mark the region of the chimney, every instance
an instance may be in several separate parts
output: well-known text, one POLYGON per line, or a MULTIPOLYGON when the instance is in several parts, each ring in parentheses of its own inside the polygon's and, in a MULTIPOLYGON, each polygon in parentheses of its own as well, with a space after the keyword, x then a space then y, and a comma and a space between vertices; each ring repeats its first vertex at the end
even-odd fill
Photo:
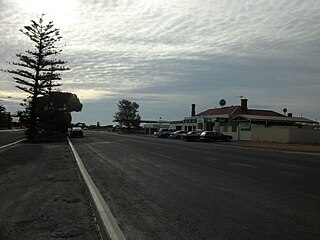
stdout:
POLYGON ((192 108, 191 113, 191 117, 195 116, 196 114, 195 107, 197 106, 194 104, 191 105, 192 108))
POLYGON ((289 114, 286 116, 291 117, 293 116, 292 113, 287 113, 289 114))
POLYGON ((242 100, 241 98, 241 107, 244 112, 247 112, 248 110, 248 106, 247 105, 248 99, 243 98, 242 100))

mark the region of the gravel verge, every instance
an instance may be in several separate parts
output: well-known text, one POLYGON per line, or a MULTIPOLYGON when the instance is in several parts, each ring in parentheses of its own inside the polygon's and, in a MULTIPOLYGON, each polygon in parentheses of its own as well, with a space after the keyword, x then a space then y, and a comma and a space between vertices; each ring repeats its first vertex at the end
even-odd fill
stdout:
POLYGON ((78 175, 76 165, 67 142, 63 141, 58 143, 22 143, 0 151, 0 239, 12 240, 27 239, 81 239, 86 240, 101 239, 100 234, 97 229, 93 213, 87 193, 78 175))

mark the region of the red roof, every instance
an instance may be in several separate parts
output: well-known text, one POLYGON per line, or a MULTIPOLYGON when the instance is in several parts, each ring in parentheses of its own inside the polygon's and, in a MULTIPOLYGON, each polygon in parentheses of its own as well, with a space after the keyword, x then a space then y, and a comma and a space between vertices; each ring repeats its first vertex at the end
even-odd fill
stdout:
MULTIPOLYGON (((196 115, 197 116, 215 115, 218 115, 227 114, 231 116, 233 116, 235 112, 238 112, 240 107, 241 106, 231 106, 229 107, 225 107, 219 108, 209 109, 196 115)), ((237 113, 236 115, 238 115, 237 113)))
POLYGON ((230 117, 235 117, 241 114, 253 115, 270 116, 274 116, 283 117, 285 116, 281 114, 270 110, 263 110, 249 109, 246 111, 245 112, 241 106, 231 106, 229 107, 225 107, 219 108, 209 109, 196 115, 197 116, 217 115, 227 115, 230 117))
POLYGON ((268 116, 272 116, 285 117, 285 115, 269 110, 260 110, 252 109, 248 109, 248 111, 247 112, 243 112, 244 114, 251 115, 257 115, 268 116))
POLYGON ((247 115, 242 114, 238 116, 234 119, 232 120, 240 120, 242 119, 256 121, 266 121, 281 122, 285 122, 302 123, 317 123, 317 122, 306 118, 300 117, 294 117, 280 116, 276 116, 258 115, 253 115, 245 114, 247 115))

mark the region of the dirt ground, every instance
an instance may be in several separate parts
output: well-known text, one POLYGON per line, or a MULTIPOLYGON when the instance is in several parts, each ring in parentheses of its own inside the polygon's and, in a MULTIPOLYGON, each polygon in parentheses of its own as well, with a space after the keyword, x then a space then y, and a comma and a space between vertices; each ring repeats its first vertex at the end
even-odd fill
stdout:
POLYGON ((234 143, 240 146, 249 147, 260 148, 276 150, 287 151, 303 152, 310 153, 320 153, 320 144, 302 144, 294 143, 290 144, 282 143, 260 142, 242 141, 238 141, 234 143))
POLYGON ((0 150, 0 240, 39 239, 80 239, 87 240, 100 239, 100 235, 97 230, 92 211, 84 187, 79 179, 73 158, 67 142, 56 143, 25 143, 16 145, 5 150, 0 150))

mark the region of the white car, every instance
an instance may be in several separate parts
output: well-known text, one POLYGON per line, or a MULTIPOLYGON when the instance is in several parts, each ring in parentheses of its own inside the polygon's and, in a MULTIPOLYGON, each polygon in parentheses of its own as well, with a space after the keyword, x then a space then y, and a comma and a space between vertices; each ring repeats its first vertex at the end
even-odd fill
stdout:
POLYGON ((203 131, 199 129, 195 131, 191 131, 187 133, 186 138, 187 141, 196 141, 200 139, 200 136, 203 131))
POLYGON ((157 134, 158 137, 169 137, 171 134, 172 133, 176 131, 176 129, 164 128, 160 128, 160 129, 157 134))
POLYGON ((84 136, 83 131, 81 127, 75 127, 71 128, 70 132, 69 136, 70 134, 70 137, 82 137, 84 136))
POLYGON ((170 135, 170 138, 177 139, 182 139, 186 137, 187 133, 187 132, 183 130, 179 130, 174 132, 170 135))

